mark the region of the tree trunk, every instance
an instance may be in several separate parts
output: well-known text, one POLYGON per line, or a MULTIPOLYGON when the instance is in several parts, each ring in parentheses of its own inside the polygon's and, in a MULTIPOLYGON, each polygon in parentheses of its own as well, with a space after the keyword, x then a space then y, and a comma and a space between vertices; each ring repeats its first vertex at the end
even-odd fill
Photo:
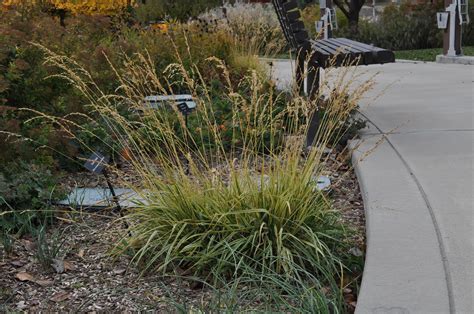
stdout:
POLYGON ((65 22, 66 16, 66 11, 61 9, 58 11, 58 15, 60 20, 60 25, 65 28, 66 26, 65 22))
POLYGON ((357 36, 359 32, 359 27, 358 29, 359 23, 359 12, 357 11, 352 11, 351 9, 349 16, 348 15, 349 28, 351 36, 357 36))
POLYGON ((362 7, 367 0, 344 0, 346 1, 338 0, 333 0, 335 4, 339 7, 348 20, 349 26, 350 36, 357 37, 359 30, 358 24, 359 22, 359 15, 362 7))

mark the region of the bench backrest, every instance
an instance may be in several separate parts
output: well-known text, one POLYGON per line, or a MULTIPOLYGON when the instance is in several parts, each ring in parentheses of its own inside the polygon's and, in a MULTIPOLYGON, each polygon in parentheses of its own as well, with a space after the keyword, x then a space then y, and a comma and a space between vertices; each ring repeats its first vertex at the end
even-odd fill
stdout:
POLYGON ((186 94, 184 95, 153 95, 145 97, 144 102, 145 107, 156 109, 161 108, 165 103, 177 104, 178 106, 182 105, 182 108, 187 108, 190 110, 196 109, 196 104, 192 96, 186 94))
POLYGON ((299 49, 309 42, 310 37, 301 18, 300 9, 299 11, 297 0, 272 0, 273 5, 277 14, 279 21, 285 36, 288 42, 292 49, 297 50, 299 49))

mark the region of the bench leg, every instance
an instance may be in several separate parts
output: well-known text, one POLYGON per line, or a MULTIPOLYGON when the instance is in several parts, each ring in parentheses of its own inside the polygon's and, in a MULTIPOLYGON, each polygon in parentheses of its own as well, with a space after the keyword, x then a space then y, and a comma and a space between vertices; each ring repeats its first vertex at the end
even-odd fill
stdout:
MULTIPOLYGON (((321 73, 319 63, 311 59, 308 65, 307 89, 308 101, 315 101, 319 94, 320 81, 320 77, 321 73)), ((313 146, 317 136, 320 125, 319 112, 316 108, 311 114, 309 124, 307 129, 306 142, 306 147, 313 146)))
POLYGON ((304 78, 305 66, 307 55, 307 49, 303 48, 297 50, 296 66, 296 70, 295 77, 297 86, 297 93, 301 95, 305 94, 304 93, 304 78))
POLYGON ((320 125, 319 112, 318 110, 315 110, 311 115, 307 129, 306 140, 306 148, 310 147, 314 145, 317 137, 320 125))
POLYGON ((319 64, 315 61, 310 60, 308 64, 307 77, 307 87, 306 92, 308 97, 310 101, 315 100, 315 99, 318 95, 320 82, 320 77, 321 73, 319 64))

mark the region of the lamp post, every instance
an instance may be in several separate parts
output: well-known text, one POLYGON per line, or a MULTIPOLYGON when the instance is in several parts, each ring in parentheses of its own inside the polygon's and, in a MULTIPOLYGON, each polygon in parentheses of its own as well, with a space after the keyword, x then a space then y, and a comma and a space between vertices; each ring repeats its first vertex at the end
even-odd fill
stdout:
POLYGON ((440 23, 441 13, 438 16, 438 26, 444 29, 443 46, 443 53, 445 56, 454 57, 463 55, 461 46, 462 38, 462 24, 469 24, 468 8, 468 4, 467 0, 445 0, 445 16, 448 20, 442 21, 446 23, 440 23))
POLYGON ((122 210, 119 199, 116 194, 114 189, 110 181, 108 172, 106 168, 109 160, 109 157, 102 154, 98 152, 93 152, 91 156, 85 161, 84 167, 91 172, 97 174, 103 174, 105 178, 110 192, 112 196, 112 200, 116 205, 116 209, 122 214, 122 210))
MULTIPOLYGON (((105 178, 110 192, 112 197, 112 201, 116 204, 116 209, 119 213, 122 218, 125 218, 120 203, 119 197, 117 196, 110 180, 108 172, 106 168, 107 168, 109 157, 98 152, 93 152, 91 156, 87 159, 84 165, 87 170, 98 175, 103 174, 105 178)), ((130 232, 128 223, 124 219, 123 225, 128 230, 128 234, 131 238, 132 235, 131 230, 130 232)))

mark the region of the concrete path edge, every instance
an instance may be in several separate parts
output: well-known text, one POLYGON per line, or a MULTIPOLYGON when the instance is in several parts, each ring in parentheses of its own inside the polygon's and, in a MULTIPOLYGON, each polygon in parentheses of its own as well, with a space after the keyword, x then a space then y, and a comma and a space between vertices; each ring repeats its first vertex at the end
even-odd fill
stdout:
POLYGON ((440 249, 435 227, 426 204, 408 170, 383 135, 365 136, 361 141, 352 141, 350 145, 353 151, 352 159, 363 197, 366 215, 367 251, 361 289, 359 295, 356 313, 360 314, 371 313, 381 314, 436 313, 448 313, 452 312, 442 255, 440 249))

